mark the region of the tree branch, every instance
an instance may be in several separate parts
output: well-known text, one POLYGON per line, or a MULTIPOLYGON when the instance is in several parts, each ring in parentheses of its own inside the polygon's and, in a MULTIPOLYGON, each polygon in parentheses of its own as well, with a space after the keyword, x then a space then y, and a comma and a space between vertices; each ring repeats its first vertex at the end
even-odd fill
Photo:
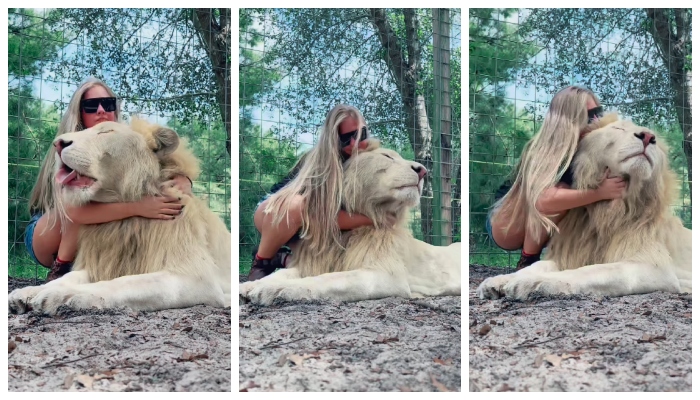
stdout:
POLYGON ((388 52, 388 59, 386 62, 394 77, 397 85, 401 91, 402 97, 406 98, 412 95, 407 89, 404 78, 404 71, 408 70, 408 66, 404 61, 404 57, 396 35, 391 27, 388 23, 386 13, 384 9, 376 9, 370 9, 370 17, 378 32, 381 45, 388 52))

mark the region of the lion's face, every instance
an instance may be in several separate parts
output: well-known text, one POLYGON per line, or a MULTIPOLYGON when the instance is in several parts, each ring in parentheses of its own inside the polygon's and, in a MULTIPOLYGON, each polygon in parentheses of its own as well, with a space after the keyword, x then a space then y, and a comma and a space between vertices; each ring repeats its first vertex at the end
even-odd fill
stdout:
POLYGON ((178 145, 177 136, 172 130, 163 129, 154 134, 154 145, 150 145, 145 137, 123 124, 115 122, 105 122, 86 130, 64 134, 56 138, 53 143, 56 149, 55 179, 63 202, 73 205, 80 205, 92 201, 106 202, 133 201, 141 197, 150 185, 154 185, 159 176, 159 156, 171 151, 178 145))
POLYGON ((357 212, 368 214, 370 209, 397 212, 403 209, 419 205, 425 177, 427 172, 425 167, 419 163, 403 159, 397 152, 382 147, 357 154, 344 164, 344 199, 349 208, 355 208, 357 212))
POLYGON ((640 182, 647 182, 656 177, 665 167, 666 157, 664 148, 653 131, 647 128, 638 126, 630 121, 621 120, 609 124, 591 132, 582 139, 577 150, 576 163, 579 176, 585 177, 594 175, 599 176, 606 167, 610 169, 612 176, 622 176, 640 182))

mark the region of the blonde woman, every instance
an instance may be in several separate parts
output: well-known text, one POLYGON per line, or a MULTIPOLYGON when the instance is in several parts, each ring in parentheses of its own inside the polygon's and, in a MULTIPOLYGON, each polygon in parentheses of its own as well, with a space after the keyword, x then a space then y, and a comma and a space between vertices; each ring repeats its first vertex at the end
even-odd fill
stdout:
POLYGON ((262 278, 272 273, 277 268, 284 268, 289 250, 281 250, 282 246, 300 238, 307 240, 312 248, 323 249, 336 244, 341 230, 349 230, 373 224, 372 220, 364 215, 356 214, 351 215, 341 209, 342 179, 342 164, 358 149, 366 149, 368 134, 366 123, 358 108, 342 104, 336 106, 328 113, 317 143, 309 152, 303 155, 288 175, 283 180, 272 187, 270 193, 265 196, 258 205, 254 214, 254 223, 261 236, 260 243, 255 253, 248 279, 252 281, 262 278))
POLYGON ((566 214, 568 210, 600 201, 621 198, 627 185, 620 177, 606 177, 597 190, 572 190, 572 173, 570 165, 579 141, 586 132, 586 125, 603 116, 603 109, 597 96, 591 90, 577 86, 568 86, 559 91, 553 98, 540 130, 526 145, 515 171, 515 179, 511 188, 505 183, 496 194, 496 201, 487 218, 486 229, 489 235, 498 246, 509 251, 521 249, 521 256, 515 270, 524 268, 539 260, 542 251, 557 224, 566 214))
MULTIPOLYGON (((39 264, 50 269, 46 281, 53 280, 69 272, 78 249, 78 231, 81 225, 102 223, 137 216, 160 219, 173 219, 181 212, 182 206, 176 198, 164 197, 149 197, 134 203, 113 203, 109 204, 91 203, 79 208, 65 207, 66 218, 59 218, 54 207, 55 186, 54 170, 56 149, 51 145, 44 159, 35 185, 31 193, 29 205, 31 219, 25 233, 25 245, 32 258, 39 264)), ((101 80, 89 77, 74 93, 60 123, 56 136, 69 132, 81 131, 105 121, 120 121, 120 109, 115 93, 101 80)), ((164 184, 177 185, 184 193, 191 193, 191 182, 188 177, 177 176, 164 184)), ((79 178, 70 184, 80 184, 79 178)))

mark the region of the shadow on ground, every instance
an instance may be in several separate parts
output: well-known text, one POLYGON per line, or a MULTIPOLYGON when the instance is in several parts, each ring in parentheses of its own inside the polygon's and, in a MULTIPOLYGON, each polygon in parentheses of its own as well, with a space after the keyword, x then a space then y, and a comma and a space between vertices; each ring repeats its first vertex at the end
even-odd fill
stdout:
POLYGON ((545 297, 526 302, 503 300, 480 300, 475 294, 477 286, 487 277, 501 274, 504 270, 471 264, 469 274, 469 367, 469 391, 691 391, 692 309, 691 295, 685 294, 654 293, 616 298, 596 298, 584 296, 566 297, 545 297))
MULTIPOLYGON (((8 386, 10 391, 231 391, 231 310, 200 306, 193 308, 146 313, 136 313, 118 310, 106 312, 77 312, 63 309, 55 318, 32 313, 23 315, 9 315, 8 322, 9 331, 8 386)), ((9 290, 33 284, 33 280, 20 280, 9 278, 9 290)))
POLYGON ((240 306, 239 327, 239 391, 461 391, 461 347, 461 297, 445 297, 416 300, 393 298, 353 303, 324 303, 312 302, 276 304, 270 307, 259 307, 248 304, 240 306))

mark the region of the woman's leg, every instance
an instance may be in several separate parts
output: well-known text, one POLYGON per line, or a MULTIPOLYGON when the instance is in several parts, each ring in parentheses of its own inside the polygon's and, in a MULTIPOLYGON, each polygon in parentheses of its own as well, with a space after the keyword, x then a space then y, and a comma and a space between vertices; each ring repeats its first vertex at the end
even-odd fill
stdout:
POLYGON ((304 202, 302 196, 297 196, 292 199, 292 203, 288 213, 288 217, 283 218, 278 225, 273 226, 272 222, 275 216, 272 214, 265 214, 264 210, 267 205, 269 200, 263 201, 256 210, 254 216, 254 223, 256 227, 261 234, 261 238, 249 276, 249 281, 257 280, 272 273, 279 263, 274 263, 273 259, 280 248, 292 239, 301 227, 304 202))
POLYGON ((48 281, 58 278, 69 272, 72 268, 72 263, 77 253, 78 237, 79 225, 66 220, 64 225, 62 225, 59 219, 52 228, 48 228, 48 217, 45 213, 37 222, 33 232, 32 243, 32 249, 37 260, 44 266, 51 269, 46 279, 48 281), (63 232, 61 232, 61 226, 64 226, 63 232))

